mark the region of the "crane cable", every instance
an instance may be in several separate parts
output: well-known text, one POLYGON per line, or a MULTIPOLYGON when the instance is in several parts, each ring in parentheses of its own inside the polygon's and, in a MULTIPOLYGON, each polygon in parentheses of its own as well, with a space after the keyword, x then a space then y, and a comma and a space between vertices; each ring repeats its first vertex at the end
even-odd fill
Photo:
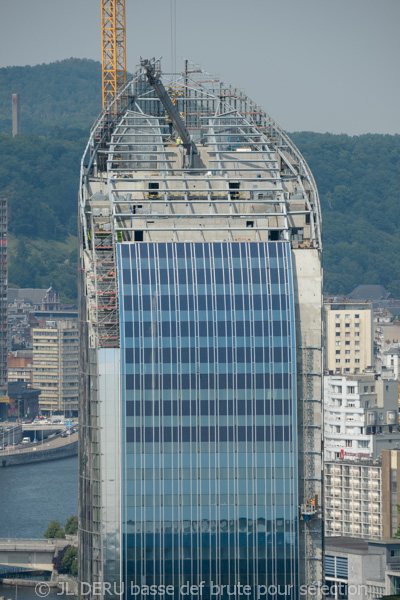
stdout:
POLYGON ((173 79, 175 79, 176 69, 176 0, 170 0, 170 19, 171 41, 171 70, 173 75, 173 79))

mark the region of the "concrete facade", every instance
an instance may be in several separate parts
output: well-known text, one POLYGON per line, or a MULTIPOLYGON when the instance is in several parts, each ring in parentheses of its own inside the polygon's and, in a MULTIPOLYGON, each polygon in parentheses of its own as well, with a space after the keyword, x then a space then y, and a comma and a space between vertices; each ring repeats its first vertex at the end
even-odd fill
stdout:
POLYGON ((39 571, 53 572, 54 568, 53 560, 59 551, 68 546, 77 546, 77 541, 75 536, 68 536, 69 539, 50 539, 46 540, 30 539, 0 539, 0 566, 4 568, 6 566, 39 571))
POLYGON ((33 380, 33 356, 32 351, 23 351, 24 355, 21 357, 22 351, 17 351, 8 355, 8 383, 22 382, 27 384, 28 386, 32 386, 33 380))
POLYGON ((325 582, 331 592, 326 596, 332 600, 377 600, 388 594, 398 595, 400 589, 400 540, 384 539, 377 541, 370 541, 341 537, 326 538, 325 549, 325 582))
POLYGON ((33 386, 41 390, 40 403, 41 410, 46 413, 57 411, 67 415, 76 415, 78 410, 78 392, 79 334, 76 321, 48 321, 45 327, 34 328, 32 333, 33 337, 33 386))
POLYGON ((374 363, 372 325, 372 312, 371 305, 366 303, 330 303, 324 303, 325 333, 325 370, 333 374, 361 373, 367 368, 371 368, 374 363))
POLYGON ((396 507, 400 504, 400 486, 398 486, 398 479, 400 472, 400 450, 383 449, 381 459, 352 461, 340 460, 325 463, 325 533, 328 537, 337 536, 351 537, 369 540, 377 540, 394 537, 400 525, 400 515, 396 507))
POLYGON ((382 533, 384 538, 394 537, 400 525, 400 515, 396 507, 400 504, 400 450, 382 450, 382 533))
POLYGON ((325 535, 330 536, 337 536, 356 537, 362 539, 381 539, 384 519, 383 512, 384 501, 382 495, 382 468, 379 461, 360 461, 354 462, 337 460, 336 462, 325 462, 325 535))
POLYGON ((391 379, 386 379, 373 373, 369 374, 365 373, 361 375, 343 376, 339 375, 329 375, 324 377, 324 412, 325 434, 324 450, 325 460, 334 460, 338 458, 371 458, 376 456, 379 448, 385 447, 386 436, 377 438, 383 434, 392 434, 396 437, 398 422, 398 381, 391 379))

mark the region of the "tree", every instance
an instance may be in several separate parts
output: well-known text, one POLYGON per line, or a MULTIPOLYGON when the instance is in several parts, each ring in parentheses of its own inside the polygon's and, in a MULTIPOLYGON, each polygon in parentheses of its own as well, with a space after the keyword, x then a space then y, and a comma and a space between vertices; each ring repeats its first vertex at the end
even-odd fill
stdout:
POLYGON ((76 516, 70 516, 66 522, 65 527, 65 533, 71 535, 76 535, 78 531, 78 517, 76 516))
POLYGON ((54 570, 58 573, 62 573, 64 572, 64 568, 62 563, 62 559, 63 559, 65 552, 72 546, 67 546, 63 548, 58 548, 53 558, 53 562, 54 570))
POLYGON ((76 577, 78 570, 78 548, 71 546, 66 550, 62 559, 62 565, 66 572, 76 577))
POLYGON ((53 520, 49 524, 44 535, 47 539, 58 539, 65 538, 65 534, 58 521, 53 520))

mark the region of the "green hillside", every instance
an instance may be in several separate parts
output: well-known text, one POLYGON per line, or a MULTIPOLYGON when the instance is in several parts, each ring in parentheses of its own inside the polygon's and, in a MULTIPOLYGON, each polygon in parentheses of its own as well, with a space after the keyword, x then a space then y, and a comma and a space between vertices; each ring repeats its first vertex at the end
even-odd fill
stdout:
POLYGON ((359 284, 381 284, 400 299, 400 188, 399 184, 400 162, 400 135, 366 135, 350 137, 345 135, 319 134, 307 132, 290 134, 291 139, 295 142, 309 164, 317 183, 322 205, 325 290, 329 293, 348 293, 359 284))
MULTIPOLYGON (((71 59, 66 61, 35 67, 12 67, 0 70, 0 139, 0 194, 6 194, 9 200, 9 222, 10 244, 9 277, 10 285, 22 287, 44 287, 53 284, 65 299, 76 299, 76 255, 77 199, 80 159, 87 141, 89 128, 100 108, 101 72, 99 62, 71 59), (9 133, 11 129, 11 93, 20 92, 23 111, 22 134, 13 139, 9 133)), ((398 182, 400 169, 400 136, 378 135, 349 136, 303 132, 289 134, 311 167, 319 189, 322 204, 325 290, 331 294, 348 293, 357 285, 363 283, 380 283, 400 298, 400 191, 398 182)))
POLYGON ((69 59, 48 64, 20 67, 8 67, 0 69, 0 132, 11 133, 12 127, 11 110, 12 94, 20 94, 21 118, 21 132, 34 132, 39 135, 53 136, 59 128, 80 128, 89 129, 101 109, 101 64, 92 60, 69 59))

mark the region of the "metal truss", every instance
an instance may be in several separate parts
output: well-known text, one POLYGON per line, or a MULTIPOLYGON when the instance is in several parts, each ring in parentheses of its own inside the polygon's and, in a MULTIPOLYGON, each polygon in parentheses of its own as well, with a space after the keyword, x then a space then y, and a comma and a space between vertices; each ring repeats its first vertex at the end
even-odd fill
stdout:
POLYGON ((126 81, 125 27, 125 0, 102 0, 101 10, 102 26, 102 96, 104 109, 115 99, 120 88, 126 81))

